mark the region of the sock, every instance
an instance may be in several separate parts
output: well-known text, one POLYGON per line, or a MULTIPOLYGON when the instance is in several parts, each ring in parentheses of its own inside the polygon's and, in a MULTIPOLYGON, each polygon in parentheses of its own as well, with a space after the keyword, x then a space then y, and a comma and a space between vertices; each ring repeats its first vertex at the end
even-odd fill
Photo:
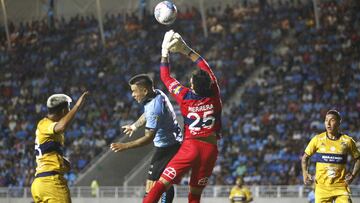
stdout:
POLYGON ((166 191, 166 187, 165 186, 161 181, 157 181, 154 185, 153 187, 147 195, 143 200, 143 203, 157 203, 160 198, 163 192, 164 193, 166 191))
POLYGON ((174 198, 174 188, 172 185, 166 192, 162 194, 161 199, 161 203, 172 203, 172 202, 174 198))
POLYGON ((200 201, 201 195, 193 194, 190 192, 188 196, 188 202, 191 203, 200 203, 200 201))

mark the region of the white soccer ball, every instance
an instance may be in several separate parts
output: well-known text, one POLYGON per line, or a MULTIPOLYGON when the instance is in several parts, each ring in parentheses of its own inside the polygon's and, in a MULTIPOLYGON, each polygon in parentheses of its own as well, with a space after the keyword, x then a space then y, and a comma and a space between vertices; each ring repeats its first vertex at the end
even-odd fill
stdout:
POLYGON ((154 11, 154 15, 156 20, 160 23, 165 25, 169 25, 173 23, 176 19, 177 13, 177 9, 174 3, 173 3, 169 1, 163 1, 159 3, 158 3, 155 8, 154 11))

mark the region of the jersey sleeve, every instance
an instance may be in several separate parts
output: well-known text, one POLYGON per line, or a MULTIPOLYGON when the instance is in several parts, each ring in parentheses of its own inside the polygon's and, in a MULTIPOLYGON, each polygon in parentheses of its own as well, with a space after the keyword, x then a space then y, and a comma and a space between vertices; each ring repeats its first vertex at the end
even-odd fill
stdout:
POLYGON ((145 109, 145 115, 146 121, 145 128, 150 129, 157 129, 159 124, 159 118, 162 111, 162 107, 160 103, 157 101, 150 106, 147 106, 145 109))
POLYGON ((247 188, 245 190, 246 200, 248 201, 252 199, 252 195, 251 191, 247 188))
POLYGON ((54 134, 54 128, 57 123, 58 122, 45 121, 41 121, 38 125, 38 129, 42 134, 46 134, 49 135, 54 134))
POLYGON ((220 91, 217 80, 215 75, 206 61, 201 57, 199 57, 195 62, 200 69, 203 70, 209 74, 212 81, 213 82, 212 87, 212 88, 216 95, 219 95, 220 93, 220 91))
POLYGON ((184 97, 184 96, 189 90, 188 88, 180 84, 175 78, 171 77, 170 72, 170 67, 169 63, 161 63, 160 68, 160 74, 162 82, 163 82, 167 89, 170 93, 176 100, 179 104, 181 103, 184 97))
POLYGON ((232 188, 229 195, 229 199, 232 200, 234 196, 234 188, 232 188))
POLYGON ((310 156, 311 156, 316 152, 317 148, 316 146, 317 142, 317 136, 313 137, 307 146, 305 150, 305 153, 310 156))
POLYGON ((357 159, 360 158, 360 153, 357 147, 356 148, 356 144, 355 141, 351 138, 350 137, 350 141, 349 145, 350 149, 350 153, 353 159, 357 159))

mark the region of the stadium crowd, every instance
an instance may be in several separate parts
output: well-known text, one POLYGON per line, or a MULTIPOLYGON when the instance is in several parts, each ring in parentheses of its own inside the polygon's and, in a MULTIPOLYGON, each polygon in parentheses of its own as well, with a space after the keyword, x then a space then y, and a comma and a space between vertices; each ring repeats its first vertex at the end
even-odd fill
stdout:
MULTIPOLYGON (((342 129, 356 140, 360 140, 359 120, 360 116, 359 107, 360 45, 360 24, 359 5, 347 4, 338 4, 334 1, 327 3, 321 4, 321 28, 317 30, 313 16, 312 8, 301 5, 290 8, 286 4, 275 11, 269 10, 268 22, 272 22, 272 27, 268 34, 275 40, 279 42, 272 50, 269 61, 265 61, 263 71, 247 86, 241 100, 231 106, 228 114, 224 116, 224 138, 221 142, 221 151, 216 172, 216 184, 230 184, 237 175, 243 176, 246 184, 279 185, 302 185, 301 169, 299 161, 310 138, 319 133, 324 131, 324 116, 328 110, 334 108, 339 110, 343 116, 342 129)), ((359 178, 355 183, 359 183, 359 178)))
MULTIPOLYGON (((106 48, 101 46, 97 30, 97 21, 91 17, 75 17, 67 22, 63 19, 58 21, 55 29, 50 30, 45 21, 37 21, 19 25, 19 27, 10 26, 12 43, 11 51, 4 49, 6 40, 2 40, 3 48, 1 55, 2 71, 1 78, 1 114, 0 121, 2 129, 1 144, 1 171, 0 186, 29 186, 34 173, 34 131, 38 120, 47 113, 45 103, 48 96, 54 93, 64 92, 76 99, 84 89, 91 90, 92 100, 66 133, 65 145, 70 147, 65 148, 65 155, 69 157, 72 163, 72 170, 67 176, 70 184, 74 183, 77 175, 91 160, 107 147, 114 138, 120 135, 120 129, 121 123, 133 118, 137 111, 138 107, 133 105, 126 81, 135 73, 141 69, 149 58, 145 57, 134 47, 144 43, 145 39, 137 38, 142 30, 135 30, 129 28, 136 24, 135 20, 130 16, 127 25, 116 28, 119 35, 110 37, 110 31, 106 33, 110 46, 106 48), (123 34, 124 28, 129 29, 123 34)), ((115 19, 113 15, 107 19, 107 26, 122 20, 121 18, 115 19)))
MULTIPOLYGON (((199 12, 193 8, 181 13, 173 28, 184 35, 186 41, 196 44, 193 49, 200 50, 213 68, 220 82, 223 99, 227 112, 223 116, 223 138, 220 142, 220 154, 211 184, 232 184, 237 175, 242 175, 247 184, 301 184, 300 159, 307 141, 317 132, 323 130, 322 122, 324 111, 335 106, 344 114, 343 130, 360 139, 358 126, 360 101, 358 97, 360 77, 359 52, 360 35, 359 31, 360 15, 355 13, 357 7, 346 4, 339 4, 335 2, 323 5, 320 30, 316 28, 311 4, 296 3, 262 7, 256 4, 243 4, 222 9, 215 7, 207 11, 208 38, 204 36, 199 12), (259 68, 264 68, 261 74, 248 86, 241 100, 232 104, 226 103, 253 71, 259 68)), ((134 15, 106 15, 104 22, 106 46, 102 46, 95 17, 74 17, 69 20, 57 19, 51 30, 45 20, 10 25, 12 48, 7 50, 5 36, 1 35, 0 52, 0 186, 30 186, 35 168, 34 135, 37 121, 46 114, 46 98, 54 93, 67 93, 76 100, 84 89, 90 90, 92 97, 66 134, 65 154, 72 163, 72 170, 66 175, 70 185, 74 183, 79 173, 97 156, 107 149, 112 140, 121 137, 120 125, 133 121, 141 110, 131 97, 127 81, 134 74, 148 72, 158 78, 161 39, 166 28, 153 21, 153 17, 147 16, 141 19, 134 15)), ((173 60, 172 64, 176 75, 186 75, 191 64, 173 60)))
MULTIPOLYGON (((159 62, 160 56, 159 48, 165 28, 154 22, 147 22, 154 17, 148 16, 141 20, 135 15, 107 15, 104 22, 106 42, 106 47, 102 46, 99 35, 96 18, 90 17, 74 17, 67 21, 59 18, 51 30, 46 20, 21 23, 17 26, 10 24, 11 41, 12 45, 11 50, 7 49, 5 36, 1 35, 1 42, 0 61, 1 65, 0 84, 0 124, 1 128, 0 165, 0 186, 29 186, 33 178, 35 166, 34 158, 34 133, 36 125, 40 118, 46 115, 46 98, 54 93, 64 92, 77 99, 85 89, 90 90, 92 99, 74 122, 70 129, 66 131, 65 156, 69 157, 72 164, 72 171, 66 175, 70 185, 74 183, 79 172, 85 168, 95 157, 107 149, 112 140, 121 135, 120 125, 131 121, 138 116, 140 106, 133 102, 127 82, 132 75, 145 72, 152 73, 154 77, 158 77, 159 62)), ((206 37, 195 33, 202 33, 200 14, 194 9, 190 9, 180 14, 175 29, 182 33, 194 33, 185 37, 193 41, 204 41, 195 49, 213 49, 206 42, 206 37)), ((188 63, 173 63, 176 75, 187 75, 187 67, 193 65, 188 63)), ((239 63, 239 60, 227 60, 228 63, 239 63)), ((228 68, 236 69, 236 65, 228 68)))

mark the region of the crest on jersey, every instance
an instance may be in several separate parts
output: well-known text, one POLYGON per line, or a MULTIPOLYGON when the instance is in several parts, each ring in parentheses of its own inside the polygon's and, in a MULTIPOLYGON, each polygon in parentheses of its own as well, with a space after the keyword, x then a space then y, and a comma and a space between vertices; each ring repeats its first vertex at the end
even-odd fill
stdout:
POLYGON ((171 167, 168 167, 164 170, 163 175, 164 175, 172 180, 176 177, 176 171, 175 169, 171 167))

